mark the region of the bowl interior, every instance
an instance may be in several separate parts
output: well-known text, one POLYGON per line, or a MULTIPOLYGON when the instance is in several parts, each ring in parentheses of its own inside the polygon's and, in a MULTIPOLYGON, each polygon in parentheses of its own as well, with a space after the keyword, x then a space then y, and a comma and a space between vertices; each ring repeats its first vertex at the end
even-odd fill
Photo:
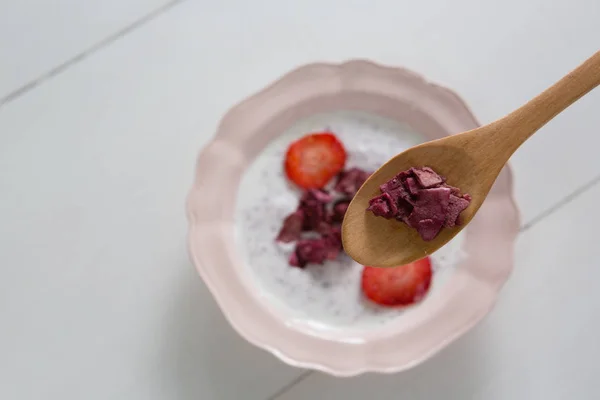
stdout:
MULTIPOLYGON (((378 329, 394 321, 401 322, 402 316, 415 310, 419 305, 402 308, 386 308, 371 303, 362 296, 360 286, 362 267, 345 254, 322 265, 309 265, 304 269, 291 267, 286 263, 295 245, 276 244, 274 240, 284 218, 296 208, 301 193, 286 177, 283 171, 284 153, 291 142, 311 132, 332 131, 343 142, 348 154, 347 167, 358 167, 371 172, 397 153, 429 139, 426 135, 403 123, 369 113, 357 111, 340 111, 317 114, 298 120, 268 143, 244 172, 237 192, 235 219, 237 249, 243 260, 238 266, 261 301, 271 306, 278 317, 293 322, 297 326, 311 327, 311 331, 340 330, 349 335, 367 330, 378 329)), ((430 292, 424 301, 434 301, 442 286, 451 276, 455 268, 464 256, 462 249, 463 237, 462 233, 431 257, 434 275, 430 292)))

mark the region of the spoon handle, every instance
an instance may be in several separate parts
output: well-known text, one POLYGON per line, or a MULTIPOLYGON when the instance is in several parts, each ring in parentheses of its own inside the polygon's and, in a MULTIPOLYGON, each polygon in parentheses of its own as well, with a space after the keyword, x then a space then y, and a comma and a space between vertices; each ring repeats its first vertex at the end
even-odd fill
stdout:
POLYGON ((600 84, 600 50, 578 67, 533 99, 524 105, 493 124, 497 125, 495 131, 505 135, 510 135, 510 143, 507 149, 509 153, 507 158, 525 141, 549 121, 577 100, 600 84))

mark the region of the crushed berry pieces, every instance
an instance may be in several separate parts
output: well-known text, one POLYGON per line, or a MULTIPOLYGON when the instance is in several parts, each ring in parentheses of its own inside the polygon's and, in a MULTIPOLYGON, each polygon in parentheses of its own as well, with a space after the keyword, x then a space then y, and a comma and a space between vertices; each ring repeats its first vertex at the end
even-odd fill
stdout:
POLYGON ((446 184, 444 178, 428 167, 414 168, 401 172, 384 184, 380 185, 381 194, 374 197, 370 200, 367 210, 378 216, 388 219, 394 218, 417 230, 422 239, 426 241, 433 240, 439 233, 443 227, 453 227, 460 224, 460 214, 470 205, 471 197, 467 194, 461 195, 460 190, 446 184))

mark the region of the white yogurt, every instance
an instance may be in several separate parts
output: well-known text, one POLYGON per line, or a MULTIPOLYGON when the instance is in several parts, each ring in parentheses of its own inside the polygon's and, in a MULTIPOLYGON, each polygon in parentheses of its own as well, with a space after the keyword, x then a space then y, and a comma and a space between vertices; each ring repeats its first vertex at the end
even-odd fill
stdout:
MULTIPOLYGON (((344 254, 335 261, 329 261, 322 265, 309 265, 304 269, 295 268, 288 265, 287 260, 295 244, 281 245, 274 241, 284 218, 296 209, 300 195, 299 191, 288 182, 283 171, 284 155, 290 143, 308 133, 326 130, 334 132, 344 145, 348 153, 347 167, 357 167, 372 171, 397 153, 424 141, 423 137, 404 125, 365 113, 349 112, 338 112, 313 116, 297 123, 268 145, 247 170, 243 176, 237 196, 235 221, 236 225, 236 244, 257 289, 272 304, 285 309, 286 314, 291 314, 294 318, 329 328, 345 328, 362 329, 385 323, 403 314, 407 310, 385 308, 372 304, 363 298, 360 287, 361 272, 363 267, 344 254)), ((451 274, 463 255, 461 249, 462 233, 431 257, 434 271, 434 276, 431 292, 438 290, 451 274)))

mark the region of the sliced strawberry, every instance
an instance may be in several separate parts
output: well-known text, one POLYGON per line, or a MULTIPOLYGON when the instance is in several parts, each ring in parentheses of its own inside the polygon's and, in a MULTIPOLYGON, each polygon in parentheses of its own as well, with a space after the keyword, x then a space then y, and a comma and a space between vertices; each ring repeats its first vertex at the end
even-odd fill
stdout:
POLYGON ((308 135, 292 143, 288 149, 285 161, 285 171, 289 179, 302 188, 322 188, 335 176, 343 169, 347 157, 346 152, 342 144, 333 133, 327 132, 321 132, 308 135))
POLYGON ((428 257, 409 264, 391 268, 378 268, 365 266, 362 275, 362 289, 367 298, 381 305, 390 306, 403 306, 412 304, 421 300, 427 292, 430 286, 432 275, 431 263, 428 257))

